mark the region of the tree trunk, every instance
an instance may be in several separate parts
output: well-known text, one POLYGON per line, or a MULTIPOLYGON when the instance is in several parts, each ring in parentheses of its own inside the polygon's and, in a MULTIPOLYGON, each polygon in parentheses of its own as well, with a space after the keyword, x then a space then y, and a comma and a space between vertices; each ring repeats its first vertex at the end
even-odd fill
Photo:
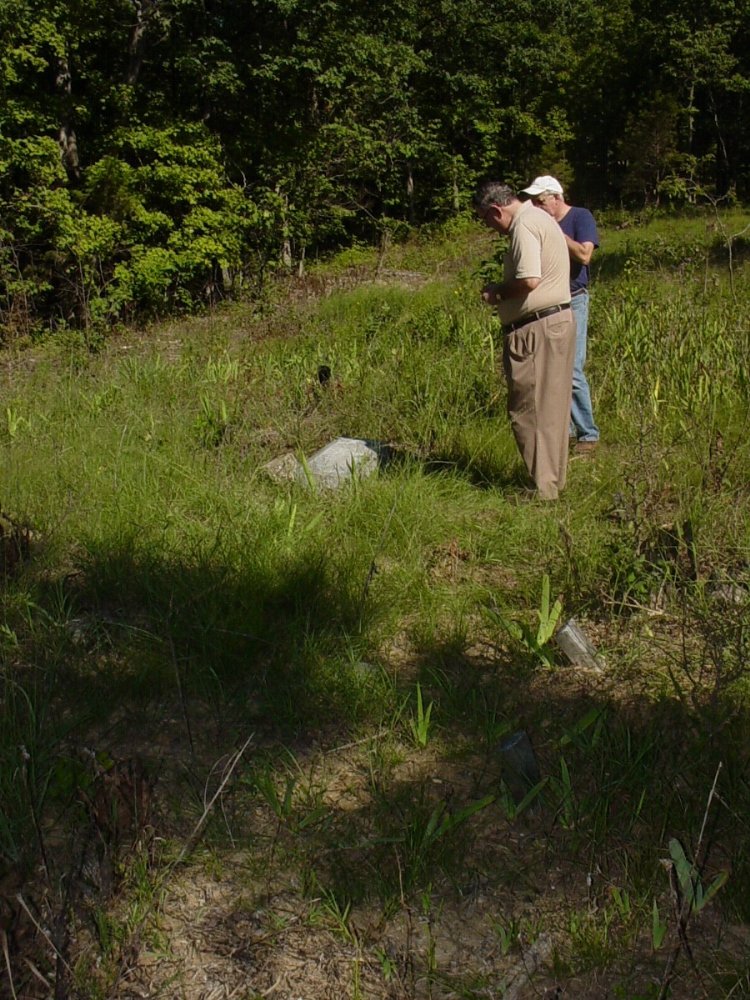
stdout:
MULTIPOLYGON (((293 264, 292 243, 288 222, 288 196, 283 195, 283 208, 281 222, 281 239, 280 256, 281 262, 285 269, 291 270, 293 264)), ((281 193, 280 185, 276 185, 276 193, 280 195, 281 193)))
POLYGON ((454 153, 452 167, 452 197, 453 209, 455 213, 459 213, 461 206, 460 195, 458 181, 458 174, 456 162, 456 155, 454 153))
POLYGON ((291 270, 293 263, 293 259, 291 246, 291 242, 287 234, 283 239, 281 250, 281 262, 285 269, 291 270))
POLYGON ((716 189, 719 196, 726 194, 730 189, 732 180, 729 157, 720 124, 717 106, 714 97, 713 91, 709 87, 709 97, 716 133, 716 189))
POLYGON ((55 89, 62 97, 62 111, 58 137, 62 162, 70 178, 77 181, 80 177, 80 165, 76 134, 72 122, 72 80, 68 60, 63 57, 58 57, 56 61, 55 74, 55 89))
POLYGON ((156 12, 158 5, 158 0, 133 0, 135 11, 136 19, 131 29, 128 47, 128 64, 125 81, 128 86, 135 86, 139 77, 145 54, 145 43, 149 21, 156 12))
POLYGON ((415 203, 414 180, 411 163, 407 163, 407 177, 406 190, 408 206, 408 216, 410 225, 414 226, 415 218, 415 203))

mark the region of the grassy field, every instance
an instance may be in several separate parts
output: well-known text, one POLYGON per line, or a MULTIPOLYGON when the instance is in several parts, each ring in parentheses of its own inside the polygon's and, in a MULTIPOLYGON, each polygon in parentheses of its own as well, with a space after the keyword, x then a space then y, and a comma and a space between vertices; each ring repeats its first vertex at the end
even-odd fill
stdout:
POLYGON ((493 239, 467 221, 378 255, 359 249, 271 289, 264 301, 101 340, 73 333, 40 343, 7 343, 0 354, 1 659, 0 800, 0 994, 15 997, 305 998, 677 998, 750 996, 750 888, 748 688, 750 649, 750 284, 748 217, 737 214, 604 226, 591 303, 589 376, 603 441, 595 460, 572 460, 568 487, 557 505, 523 501, 520 464, 505 414, 497 328, 477 293, 492 265, 493 239), (329 491, 269 478, 264 463, 289 451, 301 459, 341 434, 389 444, 395 458, 377 474, 329 491), (554 624, 573 617, 596 648, 601 669, 573 668, 554 643, 554 624), (503 745, 519 731, 529 735, 538 769, 523 770, 503 745))

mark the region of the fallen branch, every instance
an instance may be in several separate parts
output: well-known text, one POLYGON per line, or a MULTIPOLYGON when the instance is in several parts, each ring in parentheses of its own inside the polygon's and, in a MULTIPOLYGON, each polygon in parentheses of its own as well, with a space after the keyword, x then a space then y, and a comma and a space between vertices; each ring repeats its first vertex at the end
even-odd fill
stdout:
POLYGON ((251 734, 240 749, 235 753, 218 788, 204 809, 203 813, 181 850, 172 867, 180 865, 188 854, 194 849, 214 805, 221 795, 236 767, 255 735, 251 734))

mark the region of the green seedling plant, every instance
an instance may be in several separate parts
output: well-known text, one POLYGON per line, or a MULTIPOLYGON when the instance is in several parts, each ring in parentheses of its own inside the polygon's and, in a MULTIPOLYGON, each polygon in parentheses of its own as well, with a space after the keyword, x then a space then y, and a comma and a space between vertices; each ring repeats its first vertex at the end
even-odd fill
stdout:
POLYGON ((345 940, 356 944, 356 935, 350 923, 352 905, 350 901, 340 902, 333 890, 323 890, 320 898, 311 912, 310 917, 311 923, 315 924, 319 919, 323 919, 337 933, 345 940))
POLYGON ((549 776, 545 776, 536 784, 518 801, 504 780, 500 782, 500 797, 499 801, 506 818, 510 821, 514 820, 532 806, 550 781, 549 776))
POLYGON ((209 357, 206 364, 205 375, 207 381, 227 383, 235 381, 239 378, 240 370, 240 365, 238 360, 230 358, 225 355, 218 358, 209 357))
POLYGON ((92 916, 101 955, 105 960, 111 957, 121 946, 127 937, 127 929, 122 922, 117 920, 102 908, 97 907, 93 912, 92 916))
POLYGON ((297 777, 290 774, 286 775, 283 787, 280 793, 276 777, 270 767, 255 773, 252 783, 278 820, 285 824, 289 824, 293 815, 294 805, 294 795, 297 784, 297 777))
POLYGON ((304 453, 300 451, 297 456, 299 462, 303 472, 307 486, 313 492, 317 492, 317 483, 304 453))
POLYGON ((434 703, 432 701, 425 707, 422 694, 421 685, 417 682, 416 689, 416 712, 410 720, 410 725, 411 731, 415 744, 422 749, 426 747, 430 738, 431 717, 434 703))
POLYGON ((643 732, 637 739, 629 726, 616 725, 609 711, 596 705, 565 730, 558 743, 560 749, 559 772, 551 779, 558 805, 558 820, 564 829, 576 832, 576 842, 589 834, 599 843, 616 831, 625 835, 638 826, 646 806, 649 787, 649 763, 652 746, 651 736, 643 732), (613 804, 626 799, 630 805, 627 811, 619 810, 617 826, 613 826, 613 804), (612 769, 611 759, 619 760, 618 768, 612 769))
POLYGON ((215 405, 207 395, 201 394, 201 410, 195 422, 196 429, 203 444, 207 447, 217 447, 224 441, 230 426, 229 412, 226 401, 222 399, 215 405))
POLYGON ((470 817, 489 806, 495 799, 495 795, 488 795, 453 812, 449 812, 445 801, 438 802, 431 811, 425 822, 423 816, 417 816, 408 824, 404 833, 399 839, 404 847, 402 870, 403 885, 412 889, 417 883, 436 863, 439 850, 451 834, 468 821, 470 817))
POLYGON ((493 932, 497 935, 500 945, 501 955, 505 958, 513 949, 518 947, 521 933, 521 923, 517 918, 513 917, 508 922, 503 922, 499 920, 491 919, 490 922, 493 932))
POLYGON ((27 419, 20 414, 13 406, 7 406, 5 410, 5 429, 7 440, 12 443, 17 437, 23 426, 28 424, 27 419))
POLYGON ((246 781, 250 788, 264 800, 278 821, 279 828, 283 827, 291 833, 298 835, 324 821, 328 815, 328 811, 321 801, 316 789, 303 782, 304 777, 294 756, 289 753, 290 762, 281 779, 270 763, 255 771, 246 781))
POLYGON ((384 980, 388 983, 396 977, 398 973, 398 969, 396 961, 391 957, 385 949, 381 948, 376 948, 375 954, 380 966, 380 970, 384 980))
POLYGON ((611 964, 617 953, 618 946, 613 929, 615 910, 606 905, 594 912, 589 908, 583 911, 573 911, 569 918, 569 932, 575 955, 576 967, 580 970, 606 967, 611 964))
POLYGON ((724 871, 720 872, 709 885, 704 887, 697 866, 689 860, 678 838, 670 838, 669 843, 669 850, 674 866, 682 897, 693 913, 698 913, 705 907, 728 880, 728 872, 724 871))
POLYGON ((626 890, 614 885, 611 890, 611 896, 614 907, 621 921, 625 923, 630 920, 633 911, 630 895, 626 890))
POLYGON ((542 579, 540 606, 537 612, 538 625, 534 628, 507 618, 496 608, 488 609, 487 613, 497 623, 520 645, 533 661, 550 668, 554 663, 554 655, 549 646, 554 634, 563 609, 561 600, 557 598, 550 606, 550 576, 545 573, 542 579))
POLYGON ((5 623, 0 623, 0 642, 4 643, 11 647, 16 648, 19 646, 18 636, 15 630, 5 623))
POLYGON ((659 907, 656 899, 654 897, 652 905, 651 938, 652 948, 654 952, 658 951, 662 946, 668 929, 668 922, 661 917, 659 907))
POLYGON ((599 743, 606 720, 606 713, 603 709, 596 707, 591 709, 573 726, 568 728, 560 740, 560 748, 571 745, 576 746, 587 752, 593 752, 599 743))
POLYGON ((312 534, 323 519, 323 511, 320 511, 309 520, 305 522, 298 518, 298 504, 294 502, 287 502, 279 500, 275 504, 274 513, 278 516, 280 523, 286 518, 286 527, 283 539, 284 546, 289 552, 294 551, 302 539, 312 534))
POLYGON ((560 801, 559 814, 562 825, 565 829, 572 830, 576 827, 577 815, 576 799, 573 790, 569 767, 564 756, 560 757, 560 780, 559 784, 560 796, 560 801))

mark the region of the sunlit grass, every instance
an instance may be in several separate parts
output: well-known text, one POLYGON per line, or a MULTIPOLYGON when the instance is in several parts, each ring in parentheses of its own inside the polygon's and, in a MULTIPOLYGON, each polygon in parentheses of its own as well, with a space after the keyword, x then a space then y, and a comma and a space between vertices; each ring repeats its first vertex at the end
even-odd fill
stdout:
MULTIPOLYGON (((608 964, 650 930, 655 897, 663 909, 668 886, 660 862, 669 835, 697 841, 717 760, 725 766, 717 837, 734 873, 716 900, 746 920, 745 754, 750 452, 748 429, 750 311, 745 268, 738 261, 729 288, 725 264, 709 255, 716 233, 689 222, 659 268, 654 257, 673 238, 663 229, 606 234, 592 304, 589 371, 603 442, 595 462, 571 461, 567 488, 557 505, 522 502, 519 460, 506 418, 497 329, 479 303, 474 267, 410 288, 359 287, 255 317, 238 309, 107 343, 94 355, 73 342, 34 346, 34 356, 7 356, 0 418, 1 510, 32 528, 32 559, 2 582, 3 768, 0 867, 37 865, 49 822, 68 830, 85 822, 86 772, 72 748, 117 739, 149 757, 152 739, 177 747, 189 796, 171 792, 168 827, 178 831, 200 806, 207 766, 252 731, 266 755, 242 788, 237 812, 208 828, 217 852, 235 841, 262 859, 268 879, 283 861, 305 893, 335 902, 347 925, 356 903, 376 900, 385 913, 464 890, 468 877, 512 882, 527 860, 498 858, 496 833, 524 820, 502 789, 496 742, 517 728, 533 731, 545 778, 540 830, 549 854, 617 886, 621 896, 601 901, 607 927, 571 903, 566 958, 573 970, 608 964), (395 459, 376 475, 330 492, 268 479, 261 466, 286 451, 307 456, 339 434, 390 444, 395 459), (485 610, 490 607, 535 633, 544 578, 563 609, 590 630, 607 665, 600 679, 576 675, 552 646, 537 664, 485 610), (340 746, 355 748, 339 765, 357 789, 357 807, 346 813, 303 770, 340 746), (442 771, 461 766, 467 779, 452 792, 442 771), (651 242, 640 266, 637 240, 651 242)), ((474 236, 461 230, 448 254, 452 261, 475 249, 474 236)), ((415 266, 413 247, 395 251, 389 266, 415 266)), ((544 910, 523 926, 544 927, 544 910)))

